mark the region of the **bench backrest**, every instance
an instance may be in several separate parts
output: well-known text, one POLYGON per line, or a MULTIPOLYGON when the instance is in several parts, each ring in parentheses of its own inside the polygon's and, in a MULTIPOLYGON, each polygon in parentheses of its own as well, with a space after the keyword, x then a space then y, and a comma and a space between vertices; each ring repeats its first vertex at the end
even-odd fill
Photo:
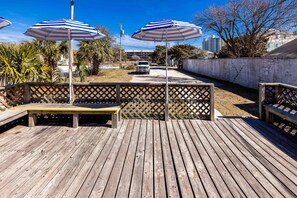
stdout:
POLYGON ((262 120, 264 117, 264 110, 263 112, 264 105, 271 104, 278 104, 283 105, 297 111, 297 87, 285 84, 277 83, 260 83, 259 86, 259 116, 262 120))

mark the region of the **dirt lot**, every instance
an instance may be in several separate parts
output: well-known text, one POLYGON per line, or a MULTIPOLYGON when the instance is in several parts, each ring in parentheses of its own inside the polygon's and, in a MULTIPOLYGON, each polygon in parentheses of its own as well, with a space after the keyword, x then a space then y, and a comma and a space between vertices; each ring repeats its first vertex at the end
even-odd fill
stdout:
MULTIPOLYGON (((133 75, 129 73, 133 73, 134 71, 135 70, 121 69, 105 69, 107 70, 102 70, 99 75, 95 76, 96 75, 88 76, 87 78, 87 82, 129 82, 132 78, 133 75)), ((75 81, 78 82, 79 82, 79 78, 76 78, 75 81)))
MULTIPOLYGON (((186 72, 178 70, 174 68, 170 68, 168 74, 169 78, 169 82, 184 83, 200 83, 204 82, 209 83, 214 83, 215 87, 215 107, 222 115, 227 116, 247 116, 258 117, 258 106, 257 102, 258 98, 258 91, 250 89, 234 84, 216 80, 186 72)), ((122 70, 120 69, 106 70, 99 76, 92 76, 88 78, 88 82, 127 82, 131 80, 131 82, 165 82, 165 77, 166 75, 164 67, 152 67, 150 75, 135 74, 133 70, 122 70)))
MULTIPOLYGON (((247 116, 258 117, 258 107, 257 103, 258 97, 258 91, 250 89, 237 85, 197 75, 191 73, 178 70, 174 68, 169 68, 168 75, 169 82, 184 83, 214 83, 215 87, 215 107, 222 115, 227 116, 247 116)), ((165 82, 166 72, 165 67, 152 67, 150 75, 133 75, 132 82, 165 82)))

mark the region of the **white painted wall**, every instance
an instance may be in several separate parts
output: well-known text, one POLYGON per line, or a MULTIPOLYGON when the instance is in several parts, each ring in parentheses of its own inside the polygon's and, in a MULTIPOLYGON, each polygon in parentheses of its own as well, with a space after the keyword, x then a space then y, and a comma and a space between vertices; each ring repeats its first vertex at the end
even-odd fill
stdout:
POLYGON ((279 59, 257 58, 238 58, 236 59, 207 59, 203 60, 197 59, 193 59, 185 60, 183 66, 184 70, 195 73, 211 77, 217 79, 227 81, 244 86, 249 88, 258 89, 258 83, 263 82, 269 83, 274 82, 278 82, 292 85, 297 87, 297 59, 279 59))

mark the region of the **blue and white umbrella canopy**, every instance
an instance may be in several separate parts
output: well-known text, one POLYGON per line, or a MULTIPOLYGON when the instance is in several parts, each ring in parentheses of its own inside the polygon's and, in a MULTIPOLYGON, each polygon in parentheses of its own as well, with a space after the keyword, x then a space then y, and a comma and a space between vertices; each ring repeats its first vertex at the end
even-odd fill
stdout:
POLYGON ((200 37, 202 36, 202 32, 201 27, 195 25, 187 22, 172 20, 160 20, 162 21, 157 21, 151 22, 135 32, 131 37, 140 40, 151 41, 162 42, 166 42, 166 89, 165 98, 166 96, 165 107, 166 111, 165 112, 165 120, 168 120, 168 73, 167 60, 168 48, 167 46, 169 41, 177 41, 191 39, 195 38, 200 37))
POLYGON ((132 38, 149 41, 177 41, 191 39, 196 38, 202 36, 202 32, 201 27, 195 25, 187 22, 172 20, 160 20, 162 21, 157 21, 151 22, 146 25, 137 31, 132 35, 132 38))
POLYGON ((34 37, 41 40, 69 41, 69 96, 70 104, 72 104, 74 100, 73 96, 72 77, 73 51, 72 42, 74 40, 87 41, 91 40, 104 38, 106 36, 97 30, 95 28, 81 22, 72 20, 60 19, 62 20, 56 20, 44 21, 36 24, 28 29, 25 33, 25 35, 34 37))
POLYGON ((11 25, 11 22, 6 19, 2 17, 0 17, 0 29, 7 26, 11 25))
POLYGON ((34 37, 38 39, 45 40, 53 40, 57 41, 66 40, 81 40, 85 41, 104 38, 106 36, 100 32, 93 27, 78 21, 62 19, 63 20, 57 20, 45 21, 38 23, 30 28, 25 32, 25 35, 34 37))

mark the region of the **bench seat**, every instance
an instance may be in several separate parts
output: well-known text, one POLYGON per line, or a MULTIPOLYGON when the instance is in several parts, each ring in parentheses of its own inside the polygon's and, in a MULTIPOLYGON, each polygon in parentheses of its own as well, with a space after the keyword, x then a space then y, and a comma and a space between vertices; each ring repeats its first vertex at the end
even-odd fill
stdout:
POLYGON ((73 128, 77 128, 79 124, 79 119, 78 121, 79 114, 111 114, 112 120, 112 128, 117 128, 118 126, 118 122, 120 119, 120 105, 118 104, 80 104, 76 105, 64 104, 46 103, 48 104, 33 103, 29 103, 31 104, 27 104, 14 107, 11 109, 21 110, 25 110, 29 113, 28 120, 29 126, 31 127, 35 126, 36 120, 36 114, 72 114, 73 116, 73 128))
POLYGON ((2 112, 0 112, 0 126, 4 125, 8 123, 24 116, 28 114, 26 110, 6 110, 2 112))
POLYGON ((275 104, 268 104, 270 105, 265 105, 266 117, 266 121, 271 123, 274 121, 273 114, 278 116, 282 118, 295 124, 297 124, 297 111, 288 107, 284 106, 285 105, 275 104))

